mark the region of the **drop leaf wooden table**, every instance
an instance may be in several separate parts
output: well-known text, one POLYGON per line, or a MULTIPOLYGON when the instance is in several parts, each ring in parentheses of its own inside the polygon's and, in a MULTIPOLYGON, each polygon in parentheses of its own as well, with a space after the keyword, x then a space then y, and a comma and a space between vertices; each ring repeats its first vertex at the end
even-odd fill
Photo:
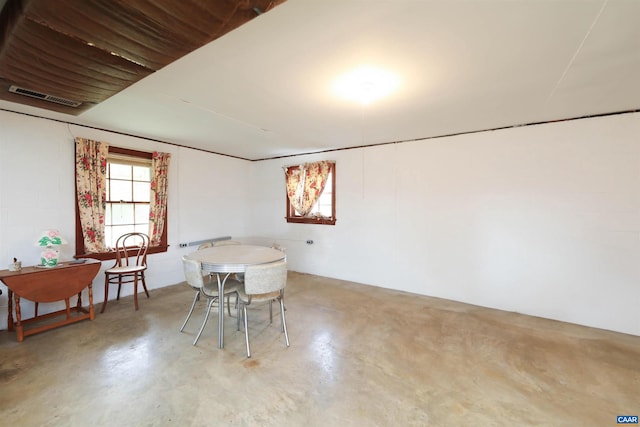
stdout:
POLYGON ((93 303, 92 282, 99 271, 101 265, 100 261, 87 259, 82 263, 62 263, 55 267, 50 268, 34 267, 26 267, 19 271, 0 270, 0 280, 8 287, 8 330, 16 329, 17 339, 20 343, 27 336, 87 319, 93 320, 95 317, 93 303), (57 302, 64 300, 66 305, 65 309, 42 315, 38 315, 37 308, 39 303, 57 302), (36 303, 35 317, 22 320, 20 302, 22 297, 36 303), (58 317, 65 315, 62 319, 26 329, 23 325, 49 318, 58 317), (82 307, 82 291, 88 287, 89 308, 82 307), (78 297, 76 307, 70 307, 70 298, 77 294, 78 297), (16 321, 14 325, 13 317, 12 296, 15 301, 16 321))

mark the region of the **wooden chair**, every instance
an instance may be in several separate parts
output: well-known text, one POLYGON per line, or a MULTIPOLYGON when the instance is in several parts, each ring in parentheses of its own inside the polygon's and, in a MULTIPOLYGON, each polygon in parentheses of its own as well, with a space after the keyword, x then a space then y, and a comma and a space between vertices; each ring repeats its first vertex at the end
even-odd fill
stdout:
POLYGON ((146 234, 138 232, 121 235, 116 242, 116 260, 114 265, 105 271, 105 284, 104 301, 101 310, 101 314, 105 311, 108 300, 109 284, 118 284, 117 300, 119 300, 122 283, 134 283, 134 300, 135 310, 138 310, 138 281, 140 280, 147 298, 149 298, 149 294, 147 289, 144 275, 147 268, 146 259, 147 252, 149 245, 149 238, 146 234))

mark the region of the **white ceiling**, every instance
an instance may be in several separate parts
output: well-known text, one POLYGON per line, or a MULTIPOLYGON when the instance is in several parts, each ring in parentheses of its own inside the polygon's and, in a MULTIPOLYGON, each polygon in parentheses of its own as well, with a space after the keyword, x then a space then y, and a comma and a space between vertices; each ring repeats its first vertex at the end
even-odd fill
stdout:
POLYGON ((0 100, 0 108, 124 133, 252 160, 444 135, 640 109, 640 0, 290 0, 153 74, 77 117, 0 100), (361 65, 377 66, 396 73, 401 80, 398 92, 367 106, 337 98, 330 90, 335 79, 361 65))

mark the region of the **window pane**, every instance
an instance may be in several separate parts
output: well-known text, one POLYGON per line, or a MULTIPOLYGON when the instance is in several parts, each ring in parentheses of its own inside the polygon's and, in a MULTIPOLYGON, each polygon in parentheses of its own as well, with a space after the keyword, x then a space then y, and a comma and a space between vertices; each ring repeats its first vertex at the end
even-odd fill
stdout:
MULTIPOLYGON (((322 193, 314 205, 309 215, 312 216, 332 217, 332 178, 330 173, 322 193)), ((296 214, 299 215, 299 214, 296 210, 296 214)))
POLYGON ((317 207, 319 214, 325 217, 330 217, 332 214, 332 208, 331 204, 332 200, 332 196, 330 193, 325 195, 324 191, 317 203, 317 207))
POLYGON ((112 224, 117 225, 130 224, 134 224, 134 205, 127 203, 113 203, 112 206, 112 224))
POLYGON ((105 245, 109 248, 110 248, 114 247, 115 243, 113 242, 112 235, 112 227, 110 226, 106 226, 105 229, 105 245))
POLYGON ((110 225, 112 224, 111 219, 111 205, 110 203, 106 203, 105 212, 105 225, 110 225))
POLYGON ((323 194, 328 192, 328 193, 332 192, 332 175, 330 172, 327 178, 327 181, 324 188, 323 193, 323 194))
POLYGON ((115 247, 116 242, 118 237, 122 236, 122 235, 127 233, 134 232, 134 226, 132 225, 126 225, 122 226, 113 226, 112 229, 112 235, 113 237, 112 242, 112 247, 115 247))
POLYGON ((150 173, 151 168, 149 167, 135 166, 133 168, 133 179, 137 181, 143 181, 150 182, 150 177, 151 171, 150 173))
POLYGON ((124 165, 115 163, 110 163, 110 179, 125 179, 132 180, 132 166, 128 165, 124 165))
POLYGON ((149 220, 150 205, 140 204, 136 204, 135 209, 135 223, 138 224, 148 224, 149 220))
POLYGON ((133 182, 133 200, 139 202, 150 202, 150 182, 133 182))
POLYGON ((138 232, 140 232, 149 235, 150 233, 148 224, 140 224, 135 226, 135 231, 138 232))
POLYGON ((117 181, 114 180, 110 181, 111 186, 110 190, 110 201, 119 201, 121 200, 126 201, 133 201, 132 196, 132 187, 130 181, 117 181))

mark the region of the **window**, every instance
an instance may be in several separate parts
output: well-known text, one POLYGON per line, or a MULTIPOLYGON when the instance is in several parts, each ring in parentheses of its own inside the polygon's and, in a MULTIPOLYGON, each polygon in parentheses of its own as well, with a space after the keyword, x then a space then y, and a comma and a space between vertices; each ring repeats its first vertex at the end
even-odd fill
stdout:
MULTIPOLYGON (((104 219, 104 230, 105 244, 108 249, 114 248, 117 238, 123 234, 135 231, 149 234, 152 171, 151 164, 153 153, 113 147, 109 147, 105 172, 106 176, 105 188, 106 192, 104 219)), ((77 198, 76 201, 76 258, 87 257, 103 260, 114 259, 115 253, 109 250, 103 253, 86 253, 77 198)), ((163 230, 159 245, 149 247, 148 253, 167 252, 167 234, 165 225, 163 230)), ((164 212, 164 224, 168 223, 164 212)))
POLYGON ((285 168, 286 184, 286 221, 292 223, 302 223, 335 225, 336 220, 335 197, 335 162, 324 161, 293 166, 285 168))
POLYGON ((151 166, 150 160, 134 157, 118 155, 110 153, 108 157, 106 173, 105 239, 106 246, 110 248, 115 248, 118 237, 129 232, 142 232, 148 235, 149 225, 151 166))

